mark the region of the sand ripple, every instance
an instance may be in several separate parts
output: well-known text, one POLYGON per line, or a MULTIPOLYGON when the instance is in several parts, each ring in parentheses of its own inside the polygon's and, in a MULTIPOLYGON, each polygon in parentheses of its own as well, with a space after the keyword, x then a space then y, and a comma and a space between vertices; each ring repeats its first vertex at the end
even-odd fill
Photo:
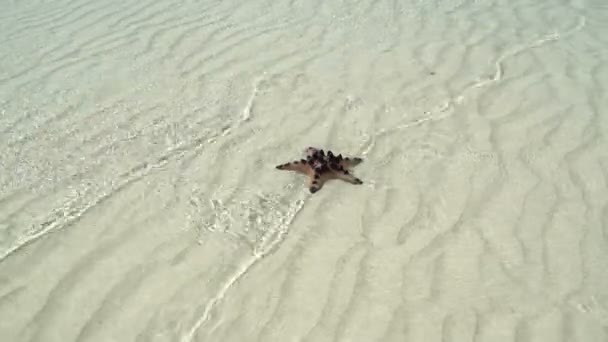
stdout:
POLYGON ((608 11, 597 1, 289 1, 63 1, 6 1, 0 14, 0 318, 0 336, 7 341, 563 341, 605 341, 608 337, 608 191, 607 97, 608 11), (310 144, 366 158, 356 171, 364 183, 363 187, 332 183, 313 196, 305 191, 302 177, 273 170, 275 165, 292 159, 310 144))

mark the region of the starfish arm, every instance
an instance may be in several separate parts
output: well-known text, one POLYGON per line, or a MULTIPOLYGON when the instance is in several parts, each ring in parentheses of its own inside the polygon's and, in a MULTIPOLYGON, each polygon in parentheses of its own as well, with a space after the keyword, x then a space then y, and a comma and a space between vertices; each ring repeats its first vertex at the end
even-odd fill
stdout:
POLYGON ((363 161, 363 159, 358 157, 346 157, 342 159, 341 159, 339 163, 343 168, 351 168, 358 165, 359 164, 363 161))
POLYGON ((348 170, 341 170, 335 172, 336 177, 352 184, 363 184, 363 181, 347 171, 348 170))
POLYGON ((315 171, 311 177, 309 177, 308 187, 309 187, 309 192, 314 193, 320 190, 324 185, 327 181, 335 177, 334 173, 330 172, 325 172, 315 171))
POLYGON ((294 161, 279 165, 276 166, 276 169, 283 170, 293 171, 310 176, 313 172, 313 171, 309 164, 307 164, 305 160, 296 160, 298 161, 294 161))

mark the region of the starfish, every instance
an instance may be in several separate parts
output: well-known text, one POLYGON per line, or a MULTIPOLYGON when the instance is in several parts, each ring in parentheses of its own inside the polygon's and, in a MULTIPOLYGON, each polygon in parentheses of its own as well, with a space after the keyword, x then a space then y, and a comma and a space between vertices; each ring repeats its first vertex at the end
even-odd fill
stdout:
POLYGON ((323 150, 312 147, 308 147, 305 151, 308 158, 290 162, 276 166, 276 169, 294 171, 308 176, 308 187, 310 192, 314 193, 321 189, 326 182, 331 179, 340 179, 353 184, 363 184, 361 180, 350 173, 349 169, 361 163, 364 159, 356 157, 344 157, 340 154, 336 156, 333 152, 328 150, 326 154, 323 150))

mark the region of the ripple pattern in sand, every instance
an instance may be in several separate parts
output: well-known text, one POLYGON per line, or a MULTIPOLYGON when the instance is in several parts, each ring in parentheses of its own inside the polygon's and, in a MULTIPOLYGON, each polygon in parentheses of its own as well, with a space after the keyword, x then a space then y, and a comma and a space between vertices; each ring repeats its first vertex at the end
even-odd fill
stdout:
POLYGON ((608 237, 608 147, 606 41, 608 11, 597 1, 303 1, 57 1, 5 2, 0 18, 0 309, 0 336, 7 341, 514 341, 604 341, 608 336, 608 237), (309 144, 366 157, 356 171, 366 183, 358 187, 333 183, 311 197, 299 176, 274 172, 274 165, 292 159, 309 144))

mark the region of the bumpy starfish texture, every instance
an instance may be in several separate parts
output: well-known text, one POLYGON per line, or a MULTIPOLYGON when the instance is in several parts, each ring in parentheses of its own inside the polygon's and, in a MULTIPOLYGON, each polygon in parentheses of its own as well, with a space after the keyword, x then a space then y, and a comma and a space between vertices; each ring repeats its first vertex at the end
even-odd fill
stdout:
POLYGON ((294 171, 308 176, 308 187, 310 192, 314 193, 320 190, 327 181, 331 179, 339 179, 354 184, 363 184, 361 180, 350 173, 349 170, 363 161, 363 159, 356 157, 344 157, 340 154, 336 156, 333 152, 328 150, 326 154, 323 150, 312 147, 308 147, 305 151, 307 156, 306 159, 297 160, 276 166, 276 169, 294 171))

